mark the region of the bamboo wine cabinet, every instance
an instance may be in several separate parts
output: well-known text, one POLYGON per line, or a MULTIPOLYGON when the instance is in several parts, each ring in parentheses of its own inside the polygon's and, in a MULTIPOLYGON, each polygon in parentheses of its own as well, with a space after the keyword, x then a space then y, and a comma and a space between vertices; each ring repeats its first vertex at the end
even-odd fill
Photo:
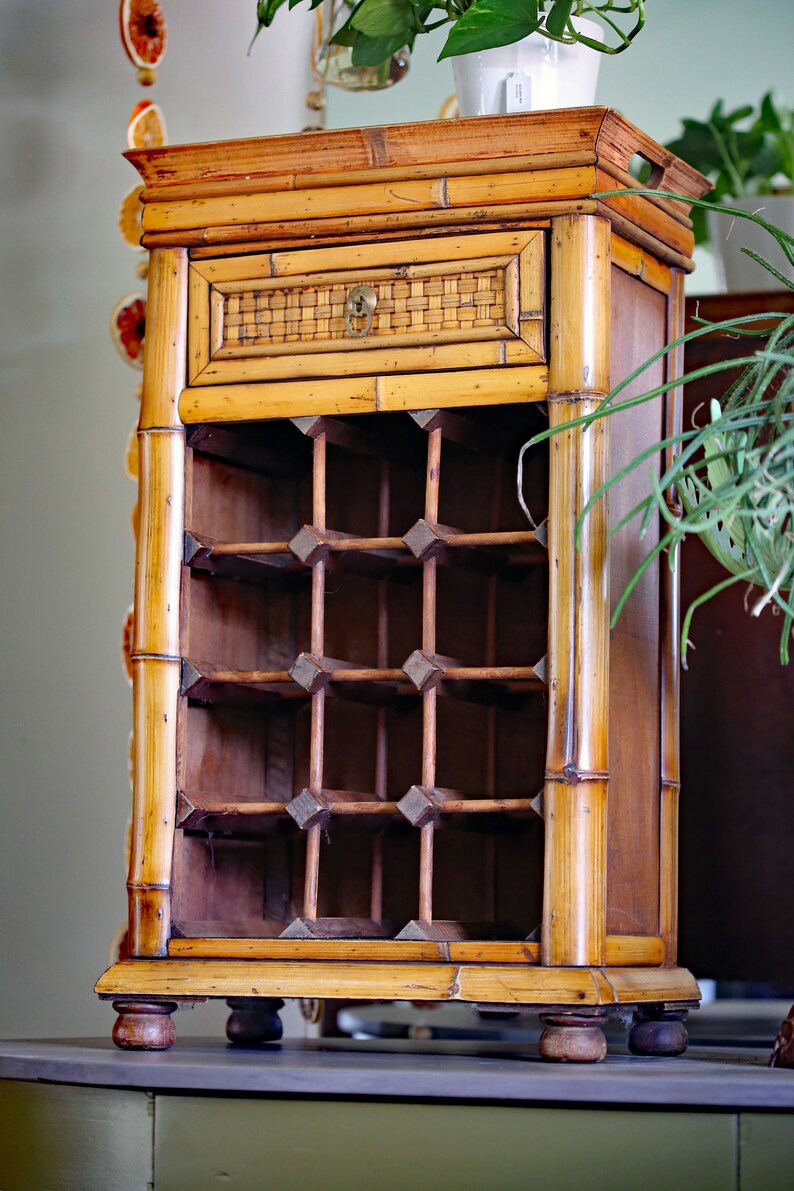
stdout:
MULTIPOLYGON (((593 410, 617 381, 682 331, 683 284, 693 240, 685 202, 597 193, 631 186, 634 155, 652 163, 652 185, 695 197, 709 184, 609 108, 592 108, 167 148, 127 154, 144 178, 143 244, 151 250, 147 338, 140 424, 140 515, 134 633, 134 814, 129 882, 129 954, 103 974, 96 991, 115 1002, 119 1046, 159 1049, 174 1041, 170 1014, 183 1000, 230 999, 229 1037, 249 1041, 278 1038, 280 997, 457 1000, 493 1007, 537 1006, 547 1023, 540 1050, 549 1059, 603 1058, 605 1016, 617 1007, 636 1010, 629 1044, 639 1053, 678 1053, 686 1045, 685 1016, 700 994, 692 976, 676 965, 678 579, 665 563, 646 574, 613 632, 609 609, 644 551, 633 527, 606 536, 637 498, 631 487, 588 514, 576 549, 576 517, 607 474, 677 423, 678 392, 526 450, 518 481, 519 450, 537 431, 593 410)), ((676 353, 653 365, 631 391, 679 375, 676 353)))

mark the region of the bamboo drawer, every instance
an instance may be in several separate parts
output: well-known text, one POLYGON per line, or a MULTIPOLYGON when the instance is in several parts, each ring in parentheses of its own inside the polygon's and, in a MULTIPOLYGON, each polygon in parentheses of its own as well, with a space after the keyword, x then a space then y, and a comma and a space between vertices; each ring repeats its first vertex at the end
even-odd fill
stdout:
POLYGON ((190 270, 189 335, 189 384, 212 385, 252 381, 305 379, 540 363, 544 361, 544 231, 532 229, 516 232, 281 252, 192 262, 190 270), (371 292, 374 306, 369 327, 365 318, 344 316, 350 292, 363 285, 371 292))

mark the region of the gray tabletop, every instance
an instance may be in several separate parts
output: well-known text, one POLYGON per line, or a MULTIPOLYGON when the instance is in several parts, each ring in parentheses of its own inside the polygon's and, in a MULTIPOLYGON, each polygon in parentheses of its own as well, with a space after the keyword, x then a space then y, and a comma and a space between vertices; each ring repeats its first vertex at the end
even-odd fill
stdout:
POLYGON ((0 1078, 169 1091, 188 1091, 248 1095, 408 1099, 549 1104, 562 1103, 638 1106, 692 1106, 731 1109, 794 1109, 794 1072, 766 1068, 768 1051, 740 1048, 695 1047, 678 1059, 646 1059, 627 1056, 615 1046, 602 1065, 553 1065, 539 1060, 534 1046, 512 1043, 381 1040, 291 1040, 250 1049, 233 1048, 219 1039, 178 1041, 172 1051, 155 1053, 120 1052, 107 1039, 0 1041, 0 1078))

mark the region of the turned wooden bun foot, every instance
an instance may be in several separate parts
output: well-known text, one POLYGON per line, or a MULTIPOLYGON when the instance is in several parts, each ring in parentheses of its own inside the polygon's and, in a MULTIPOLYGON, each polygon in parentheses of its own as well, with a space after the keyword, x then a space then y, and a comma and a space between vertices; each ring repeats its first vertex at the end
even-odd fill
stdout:
POLYGON ((252 1045, 264 1042, 278 1041, 283 1035, 283 1026, 278 1012, 284 1005, 283 1000, 276 998, 241 998, 228 998, 227 1003, 232 1012, 227 1020, 226 1033, 230 1042, 243 1045, 252 1045))
POLYGON ((665 1010, 648 1007, 639 1009, 635 1012, 633 1024, 628 1033, 628 1047, 631 1053, 638 1056, 661 1057, 674 1057, 684 1053, 688 1044, 688 1036, 685 1024, 687 1016, 687 1010, 665 1010))
POLYGON ((175 1028, 170 1016, 177 1008, 177 1002, 113 1001, 113 1007, 118 1016, 113 1028, 112 1039, 116 1046, 123 1049, 140 1050, 164 1050, 172 1046, 176 1038, 175 1028))
POLYGON ((559 1062, 600 1062, 605 1058, 607 1051, 606 1039, 602 1028, 607 1019, 607 1015, 579 1015, 567 1014, 540 1014, 545 1027, 539 1043, 539 1053, 543 1059, 559 1062))

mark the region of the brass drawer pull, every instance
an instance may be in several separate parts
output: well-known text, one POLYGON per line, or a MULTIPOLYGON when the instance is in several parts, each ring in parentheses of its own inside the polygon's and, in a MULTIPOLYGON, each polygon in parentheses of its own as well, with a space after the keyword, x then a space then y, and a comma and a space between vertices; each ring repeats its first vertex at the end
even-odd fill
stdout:
POLYGON ((371 329, 373 316, 377 303, 377 295, 371 287, 363 285, 359 285, 352 288, 349 292, 346 299, 344 313, 346 331, 350 337, 362 337, 367 335, 371 329), (365 320, 363 326, 356 327, 355 323, 362 319, 365 320))

